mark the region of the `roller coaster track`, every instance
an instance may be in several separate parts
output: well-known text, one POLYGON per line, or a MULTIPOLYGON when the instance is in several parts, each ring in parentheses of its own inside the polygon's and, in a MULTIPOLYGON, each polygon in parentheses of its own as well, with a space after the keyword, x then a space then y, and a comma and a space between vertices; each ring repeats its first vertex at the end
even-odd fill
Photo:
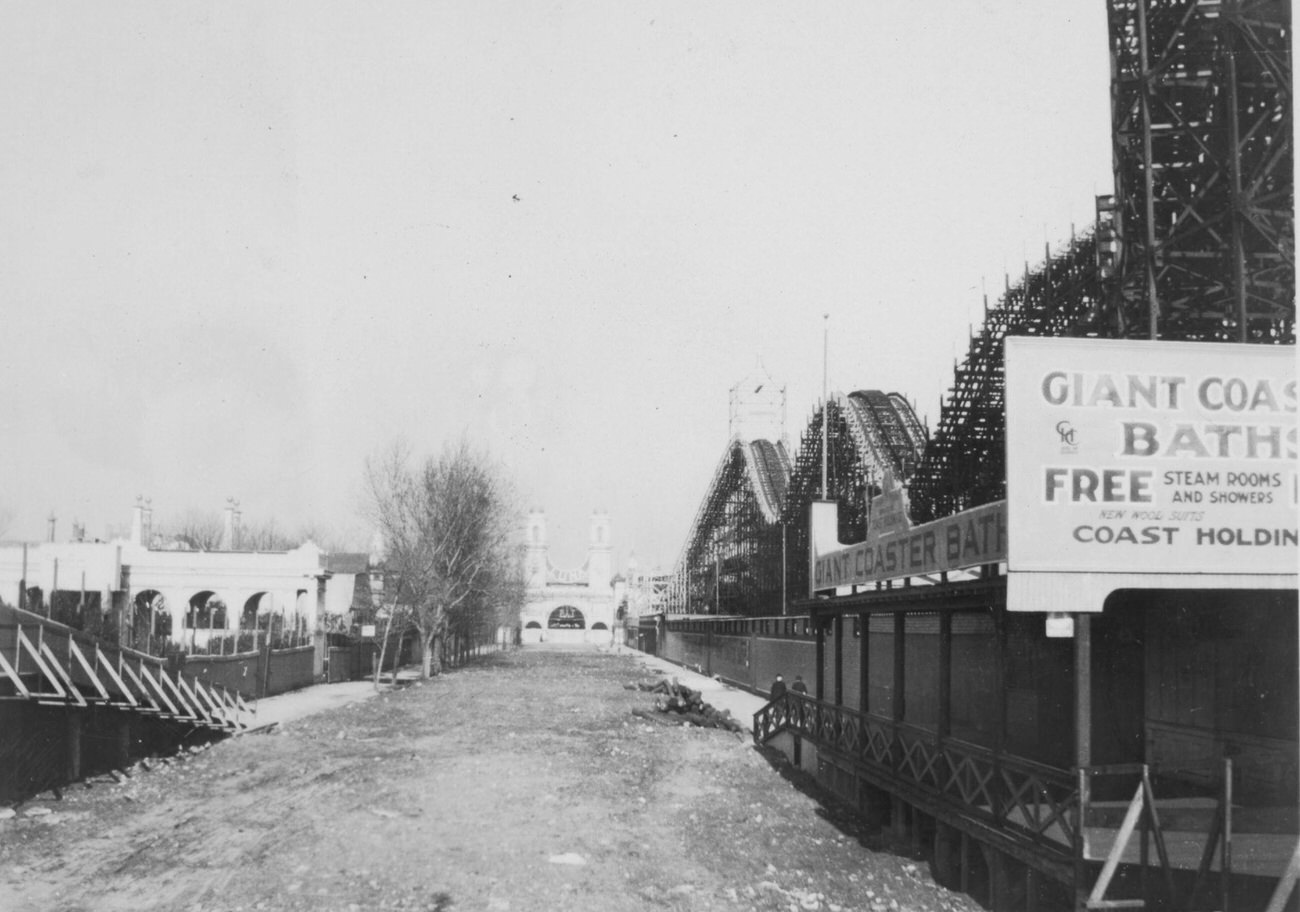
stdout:
POLYGON ((886 471, 902 482, 907 479, 919 461, 925 445, 924 431, 907 401, 898 394, 862 390, 847 395, 836 394, 835 398, 844 413, 847 425, 857 447, 860 459, 875 478, 881 478, 886 471))
MULTIPOLYGON (((676 568, 673 602, 678 611, 709 600, 709 610, 748 613, 782 603, 782 585, 789 592, 801 585, 803 571, 797 553, 804 534, 802 514, 820 489, 813 475, 821 454, 820 434, 814 431, 822 419, 818 408, 811 419, 795 465, 782 442, 734 439, 727 446, 696 513, 676 568)), ((898 394, 866 390, 834 395, 827 407, 833 412, 832 496, 848 494, 860 501, 888 475, 904 482, 919 462, 925 443, 925 433, 906 399, 898 394)))
POLYGON ((711 528, 709 517, 718 513, 742 476, 748 481, 749 489, 766 523, 774 523, 779 520, 788 486, 791 464, 783 443, 764 440, 749 441, 733 439, 728 445, 713 474, 713 478, 693 520, 682 559, 702 553, 706 548, 711 528))
POLYGON ((731 574, 763 575, 759 559, 780 564, 786 592, 798 595, 800 568, 807 566, 806 504, 820 496, 838 500, 841 539, 863 533, 869 514, 862 502, 887 471, 907 483, 912 522, 927 522, 1005 497, 1004 340, 1013 335, 1254 342, 1293 345, 1295 324, 1293 132, 1290 5, 1282 0, 1108 0, 1115 195, 1099 197, 1097 228, 1054 254, 1049 248, 1041 266, 1024 274, 990 309, 962 364, 954 364, 954 381, 929 442, 902 396, 861 391, 831 399, 809 421, 781 498, 762 480, 776 473, 753 470, 756 509, 770 525, 773 505, 782 501, 778 547, 766 532, 735 528, 725 537, 716 531, 724 504, 739 517, 735 493, 725 492, 731 449, 695 519, 677 574, 691 592, 673 601, 677 611, 689 611, 698 600, 701 556, 713 547, 715 593, 726 570, 718 545, 748 535, 761 537, 731 574))
POLYGON ((747 444, 746 463, 751 485, 759 501, 765 520, 770 523, 777 521, 782 511, 791 469, 791 464, 783 444, 762 440, 754 440, 747 444))

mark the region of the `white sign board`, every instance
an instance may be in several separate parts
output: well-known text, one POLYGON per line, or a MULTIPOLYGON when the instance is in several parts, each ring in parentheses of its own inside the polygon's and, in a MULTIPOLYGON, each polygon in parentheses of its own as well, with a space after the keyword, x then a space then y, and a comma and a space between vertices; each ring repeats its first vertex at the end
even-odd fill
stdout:
POLYGON ((361 637, 376 637, 376 625, 370 624, 366 625, 362 625, 361 630, 361 637))
POLYGON ((1009 337, 1005 349, 1008 531, 1008 571, 1028 571, 1205 574, 1295 574, 1297 565, 1297 396, 1295 348, 1281 346, 1009 337))

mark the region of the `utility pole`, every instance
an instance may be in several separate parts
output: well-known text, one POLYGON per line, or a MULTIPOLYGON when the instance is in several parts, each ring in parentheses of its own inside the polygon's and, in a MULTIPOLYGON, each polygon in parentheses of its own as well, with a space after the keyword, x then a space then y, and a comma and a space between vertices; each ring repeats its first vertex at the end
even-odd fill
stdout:
POLYGON ((829 313, 823 315, 824 325, 823 380, 822 431, 822 463, 821 472, 822 490, 821 494, 824 501, 828 498, 827 474, 828 456, 828 325, 829 313))

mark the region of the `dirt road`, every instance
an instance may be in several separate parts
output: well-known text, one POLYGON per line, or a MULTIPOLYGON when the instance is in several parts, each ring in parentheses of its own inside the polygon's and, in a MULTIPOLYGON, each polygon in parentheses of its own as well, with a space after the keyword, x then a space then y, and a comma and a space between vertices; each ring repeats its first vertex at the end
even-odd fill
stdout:
POLYGON ((652 696, 622 687, 649 674, 634 656, 526 648, 386 695, 282 725, 273 733, 234 738, 186 759, 137 771, 127 782, 72 787, 61 801, 34 801, 0 824, 0 907, 9 912, 68 910, 578 910, 584 912, 615 910, 974 910, 969 900, 933 885, 923 864, 869 849, 846 822, 836 823, 745 738, 721 731, 649 724, 631 711, 651 706, 652 696))

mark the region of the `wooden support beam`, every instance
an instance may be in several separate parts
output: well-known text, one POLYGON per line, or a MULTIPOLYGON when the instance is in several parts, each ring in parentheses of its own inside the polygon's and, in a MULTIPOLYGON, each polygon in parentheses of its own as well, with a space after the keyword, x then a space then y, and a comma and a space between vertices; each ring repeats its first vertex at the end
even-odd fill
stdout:
POLYGON ((904 692, 905 682, 905 612, 897 612, 893 615, 894 627, 893 698, 891 712, 892 719, 897 723, 903 721, 905 714, 905 696, 904 692))
POLYGON ((114 767, 120 769, 125 769, 130 763, 132 739, 131 734, 131 717, 126 714, 118 714, 118 718, 114 719, 114 767))
POLYGON ((76 705, 80 707, 86 706, 87 702, 76 686, 58 658, 46 643, 42 641, 39 646, 40 651, 55 675, 62 684, 65 692, 65 699, 69 699, 76 705))
POLYGON ((938 711, 937 734, 938 738, 948 738, 951 732, 952 697, 951 693, 952 671, 952 613, 944 611, 939 616, 939 669, 938 696, 939 702, 938 711))
POLYGON ((1283 912, 1300 876, 1300 842, 1298 842, 1283 875, 1279 881, 1266 908, 1266 912, 1283 912))
POLYGON ((175 681, 171 682, 181 695, 190 709, 191 714, 196 721, 207 723, 212 721, 211 717, 186 681, 183 675, 178 671, 175 675, 175 681))
POLYGON ((815 638, 815 663, 816 667, 815 686, 815 698, 820 701, 825 699, 825 689, 824 685, 826 676, 825 659, 825 640, 821 616, 810 611, 810 620, 812 624, 815 638))
POLYGON ((1091 698, 1092 694, 1091 655, 1091 617, 1085 613, 1077 613, 1075 617, 1074 656, 1075 768, 1085 769, 1091 765, 1091 698))
POLYGON ((11 682, 20 696, 26 698, 30 698, 31 694, 14 667, 9 662, 2 652, 0 652, 0 670, 11 682))
POLYGON ((73 710, 68 712, 66 720, 66 766, 65 771, 66 779, 70 782, 75 782, 81 778, 82 760, 82 730, 84 721, 82 712, 73 710))
MULTIPOLYGON (((152 687, 154 692, 165 704, 167 714, 174 718, 182 718, 183 714, 172 701, 160 682, 151 672, 141 659, 140 670, 140 677, 152 687)), ((159 668, 159 672, 163 675, 163 669, 159 668)))
MULTIPOLYGON (((17 646, 15 650, 15 667, 21 675, 21 658, 24 649, 35 664, 38 672, 54 689, 53 691, 30 691, 29 696, 39 699, 45 697, 66 700, 70 698, 60 682, 59 678, 47 664, 41 654, 40 647, 32 643, 20 625, 16 629, 17 646)), ((38 639, 41 632, 38 626, 38 639)))
POLYGON ((989 873, 989 905, 991 909, 1002 910, 1010 908, 1009 889, 1009 861, 1006 855, 996 849, 990 847, 984 852, 989 873))
POLYGON ((149 703, 149 707, 143 707, 136 703, 138 709, 145 712, 161 712, 162 708, 152 695, 141 677, 134 672, 128 663, 122 661, 119 669, 125 681, 129 681, 131 685, 145 701, 149 703))
POLYGON ((866 713, 869 709, 869 625, 870 615, 862 612, 858 617, 860 633, 859 648, 859 711, 866 713))
POLYGON ((74 662, 80 666, 101 698, 106 702, 110 701, 110 697, 91 663, 87 660, 84 654, 70 636, 67 644, 71 659, 69 666, 74 662))
POLYGON ((833 619, 834 629, 835 671, 834 696, 834 702, 836 706, 843 706, 843 670, 845 650, 843 645, 844 633, 843 616, 837 613, 833 619))
POLYGON ((97 645, 95 651, 96 663, 112 680, 121 694, 125 702, 132 706, 139 706, 135 696, 122 678, 114 669, 111 663, 110 664, 97 645))
POLYGON ((1144 810, 1145 792, 1143 786, 1139 784, 1126 812, 1111 849, 1096 880, 1093 885, 1086 904, 1089 909, 1102 908, 1098 904, 1104 901, 1105 894, 1118 867, 1121 858, 1144 810))

